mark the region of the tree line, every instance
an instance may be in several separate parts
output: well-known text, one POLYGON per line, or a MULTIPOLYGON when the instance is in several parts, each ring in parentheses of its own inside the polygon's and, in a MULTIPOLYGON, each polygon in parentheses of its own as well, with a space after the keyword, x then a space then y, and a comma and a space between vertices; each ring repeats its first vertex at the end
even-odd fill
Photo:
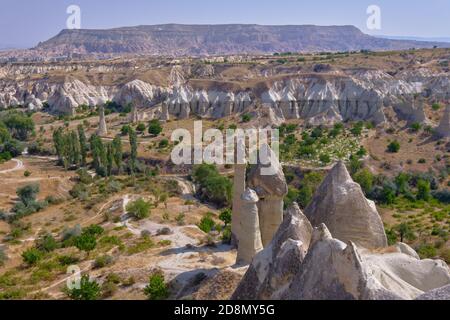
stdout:
MULTIPOLYGON (((96 134, 91 135, 88 141, 83 127, 80 123, 76 130, 66 131, 61 127, 57 129, 53 132, 53 143, 58 159, 59 164, 63 166, 67 169, 72 168, 88 167, 88 156, 92 159, 91 163, 92 167, 98 175, 105 177, 110 176, 115 172, 120 175, 123 172, 124 166, 123 160, 124 156, 121 138, 119 135, 114 138, 112 142, 106 143, 96 134)), ((131 148, 128 164, 128 170, 132 175, 136 172, 137 160, 137 136, 135 130, 131 128, 128 133, 131 148)))

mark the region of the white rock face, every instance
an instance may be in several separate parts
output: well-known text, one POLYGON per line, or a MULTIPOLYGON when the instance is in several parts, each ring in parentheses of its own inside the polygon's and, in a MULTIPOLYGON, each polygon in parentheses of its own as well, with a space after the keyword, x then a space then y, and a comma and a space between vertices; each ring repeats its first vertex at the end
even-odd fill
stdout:
POLYGON ((444 262, 439 260, 420 260, 410 255, 396 252, 377 253, 357 247, 354 243, 350 242, 346 244, 332 237, 326 226, 322 224, 314 232, 309 250, 298 272, 284 293, 281 299, 304 300, 396 300, 404 299, 411 300, 416 298, 425 292, 450 284, 450 270, 444 262))
MULTIPOLYGON (((90 84, 86 79, 82 81, 67 77, 62 80, 29 80, 31 74, 53 71, 72 72, 74 67, 48 66, 14 66, 0 67, 0 92, 0 108, 21 105, 35 109, 41 109, 44 102, 48 102, 52 111, 59 113, 74 114, 77 107, 81 105, 95 106, 110 100, 125 105, 131 102, 141 109, 160 109, 151 113, 162 120, 168 119, 167 113, 174 118, 183 118, 192 115, 208 118, 219 118, 246 111, 250 106, 255 104, 271 110, 264 112, 273 124, 279 124, 288 119, 304 119, 313 124, 323 124, 330 125, 336 122, 351 120, 369 120, 379 124, 385 121, 384 108, 392 106, 399 116, 411 122, 427 122, 422 106, 406 99, 419 94, 426 94, 442 100, 450 98, 450 76, 446 74, 434 74, 427 70, 420 70, 416 73, 404 72, 394 77, 382 71, 372 70, 343 71, 315 74, 303 74, 281 81, 269 82, 265 88, 250 88, 244 91, 231 91, 212 86, 207 89, 193 88, 187 79, 191 72, 188 68, 177 65, 173 67, 167 80, 168 85, 164 87, 145 82, 137 79, 120 85, 102 86, 90 84), (167 112, 162 112, 160 103, 167 103, 167 112), (30 98, 33 94, 36 100, 30 98)), ((99 66, 92 68, 97 72, 107 72, 111 73, 124 67, 99 66)), ((193 71, 212 75, 214 71, 214 66, 206 66, 201 70, 193 71)), ((90 67, 79 65, 77 70, 88 71, 90 67)))
POLYGON ((241 206, 242 212, 240 218, 240 230, 245 231, 239 233, 239 243, 236 263, 240 264, 250 264, 254 256, 263 249, 261 239, 261 235, 259 227, 259 219, 257 203, 259 199, 255 191, 247 189, 241 196, 242 202, 241 206))
POLYGON ((442 117, 439 125, 436 129, 436 135, 441 138, 445 138, 450 137, 450 105, 448 105, 445 110, 444 113, 443 117, 442 117))
POLYGON ((108 132, 106 122, 104 110, 104 108, 105 107, 101 106, 99 108, 99 126, 97 131, 97 135, 102 136, 108 135, 107 134, 108 132))
POLYGON ((339 162, 329 173, 317 190, 310 205, 305 210, 305 214, 311 222, 313 226, 318 226, 323 223, 327 226, 333 237, 346 242, 351 241, 360 246, 368 248, 378 248, 387 246, 387 239, 385 234, 384 227, 375 205, 372 201, 366 199, 360 186, 352 180, 343 162, 339 162))
POLYGON ((232 299, 237 300, 278 299, 287 287, 299 268, 307 252, 309 245, 313 229, 307 218, 303 214, 295 202, 286 212, 283 222, 276 234, 268 246, 262 251, 255 256, 250 266, 232 297, 232 299))

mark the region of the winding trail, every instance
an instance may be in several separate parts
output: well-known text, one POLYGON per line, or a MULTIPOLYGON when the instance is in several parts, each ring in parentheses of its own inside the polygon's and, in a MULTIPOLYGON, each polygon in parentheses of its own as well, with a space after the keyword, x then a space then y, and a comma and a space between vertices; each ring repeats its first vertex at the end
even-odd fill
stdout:
POLYGON ((16 166, 14 168, 10 169, 8 169, 0 171, 0 174, 8 173, 20 170, 24 168, 25 167, 23 163, 24 162, 18 159, 14 158, 10 160, 16 162, 16 166))

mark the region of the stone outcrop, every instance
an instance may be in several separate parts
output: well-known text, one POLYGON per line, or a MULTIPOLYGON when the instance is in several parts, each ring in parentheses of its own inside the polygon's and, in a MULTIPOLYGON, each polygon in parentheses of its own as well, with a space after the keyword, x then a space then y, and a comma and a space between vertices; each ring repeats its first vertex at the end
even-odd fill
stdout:
POLYGON ((416 300, 435 300, 433 301, 440 300, 450 300, 450 285, 447 285, 447 286, 429 291, 419 296, 416 300))
POLYGON ((450 105, 447 105, 439 125, 436 129, 435 132, 436 132, 436 136, 440 138, 446 138, 450 137, 450 105))
MULTIPOLYGON (((125 106, 131 102, 144 113, 150 113, 153 117, 163 120, 193 116, 215 119, 248 111, 256 106, 260 114, 268 119, 270 124, 279 125, 284 121, 292 119, 301 119, 315 125, 322 124, 329 125, 341 121, 372 121, 379 125, 386 121, 384 109, 393 108, 398 117, 409 122, 424 122, 428 123, 420 100, 423 96, 446 101, 450 98, 450 76, 445 73, 435 73, 427 69, 420 69, 415 73, 402 72, 393 76, 381 70, 329 70, 325 72, 315 73, 302 72, 297 69, 285 69, 286 77, 270 78, 280 74, 275 68, 258 67, 248 71, 255 78, 260 77, 264 82, 254 86, 241 81, 236 87, 227 82, 223 82, 220 73, 198 82, 189 80, 195 78, 198 67, 191 67, 189 63, 173 66, 168 75, 162 72, 160 66, 141 66, 136 71, 137 78, 148 73, 158 73, 158 78, 136 79, 121 83, 121 75, 127 74, 130 68, 127 63, 119 64, 104 62, 94 66, 81 62, 77 65, 67 64, 13 64, 0 67, 0 108, 21 105, 38 111, 47 102, 52 112, 56 113, 75 114, 80 104, 95 107, 111 100, 125 106), (80 77, 69 76, 76 70, 80 77), (104 80, 110 78, 119 79, 112 82, 104 80), (41 75, 49 73, 44 79, 41 75), (68 76, 61 77, 65 72, 68 76), (417 102, 414 97, 419 97, 417 102)), ((228 66, 224 65, 218 68, 226 70, 228 66)))
POLYGON ((343 162, 339 162, 332 169, 317 190, 312 201, 304 211, 313 226, 318 226, 323 223, 327 226, 334 238, 338 239, 345 242, 351 241, 362 247, 371 248, 387 247, 387 241, 383 224, 374 203, 365 197, 360 186, 352 180, 343 162))
POLYGON ((268 145, 264 144, 260 148, 258 163, 249 171, 248 181, 249 187, 253 188, 258 195, 260 200, 258 204, 260 220, 260 226, 263 244, 265 246, 269 244, 281 224, 283 217, 283 200, 288 191, 288 189, 282 167, 276 155, 268 145), (261 155, 266 155, 267 159, 262 162, 261 155))
POLYGON ((332 237, 326 226, 322 224, 314 231, 309 250, 300 268, 281 298, 296 300, 389 300, 414 299, 425 292, 450 284, 450 269, 443 261, 435 260, 420 260, 407 254, 395 252, 375 252, 365 249, 361 249, 351 242, 345 243, 332 237))
POLYGON ((137 109, 137 107, 133 104, 131 109, 130 118, 130 122, 134 124, 137 124, 135 123, 139 122, 139 117, 137 109))
POLYGON ((97 132, 97 135, 102 136, 104 136, 108 134, 107 128, 105 116, 104 108, 105 107, 101 106, 99 108, 99 124, 97 132))
POLYGON ((263 249, 261 239, 261 234, 259 228, 259 219, 257 203, 259 199, 255 191, 247 188, 241 197, 242 201, 241 206, 240 225, 239 229, 244 231, 239 233, 239 241, 237 257, 237 264, 249 264, 257 253, 263 249))
POLYGON ((240 300, 275 299, 279 298, 285 288, 289 285, 300 266, 307 252, 313 230, 311 225, 299 208, 297 204, 293 204, 286 212, 283 222, 269 245, 256 255, 231 299, 240 300))

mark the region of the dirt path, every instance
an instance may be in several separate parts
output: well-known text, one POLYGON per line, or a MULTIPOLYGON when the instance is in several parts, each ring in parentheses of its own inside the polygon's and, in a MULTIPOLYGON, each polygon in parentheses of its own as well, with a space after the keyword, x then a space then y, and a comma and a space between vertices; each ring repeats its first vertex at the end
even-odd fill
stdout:
POLYGON ((11 161, 16 162, 16 166, 14 168, 0 171, 0 174, 8 173, 20 170, 24 168, 25 167, 22 161, 18 159, 13 158, 11 161))

